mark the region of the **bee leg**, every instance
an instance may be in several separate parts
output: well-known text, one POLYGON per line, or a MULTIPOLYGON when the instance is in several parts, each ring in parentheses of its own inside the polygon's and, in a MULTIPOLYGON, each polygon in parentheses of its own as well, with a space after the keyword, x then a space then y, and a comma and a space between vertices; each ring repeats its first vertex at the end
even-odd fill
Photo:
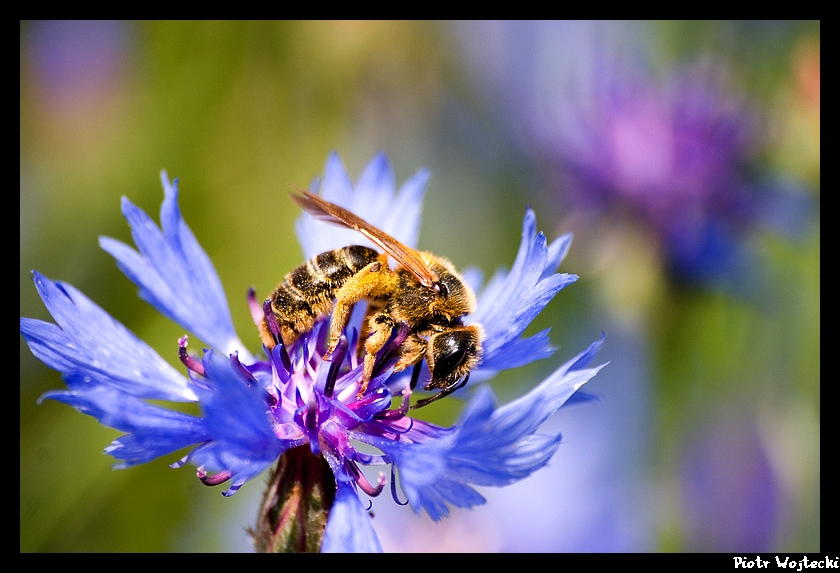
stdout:
POLYGON ((412 392, 415 388, 419 379, 422 363, 418 361, 414 366, 411 377, 409 387, 412 392))
MULTIPOLYGON (((368 306, 362 321, 361 329, 359 333, 359 340, 364 341, 371 335, 371 326, 372 318, 377 315, 383 313, 386 304, 382 301, 379 301, 372 299, 367 300, 368 306)), ((357 359, 362 360, 365 353, 365 349, 363 344, 359 344, 357 350, 357 359)))
POLYGON ((329 333, 329 344, 328 349, 323 359, 328 360, 337 346, 343 331, 347 324, 355 304, 364 298, 378 298, 388 293, 391 284, 394 280, 391 274, 386 260, 377 260, 365 267, 347 281, 335 294, 336 301, 331 321, 329 333))
POLYGON ((400 357, 394 368, 395 372, 402 371, 408 367, 419 363, 423 358, 427 351, 428 344, 426 340, 416 334, 410 334, 401 345, 400 350, 400 357))
POLYGON ((368 323, 371 333, 365 342, 365 353, 361 385, 357 398, 361 398, 366 391, 369 382, 372 376, 376 358, 376 354, 383 348, 390 338, 393 329, 395 324, 389 315, 383 313, 379 313, 370 317, 368 323))

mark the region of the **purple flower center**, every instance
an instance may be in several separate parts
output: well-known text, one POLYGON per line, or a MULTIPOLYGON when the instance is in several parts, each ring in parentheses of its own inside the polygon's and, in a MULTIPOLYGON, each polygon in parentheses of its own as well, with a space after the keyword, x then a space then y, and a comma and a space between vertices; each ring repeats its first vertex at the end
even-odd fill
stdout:
MULTIPOLYGON (((365 433, 397 440, 413 427, 413 420, 408 416, 411 389, 407 386, 398 390, 403 394, 399 406, 392 408, 392 392, 386 387, 401 346, 408 334, 406 326, 397 330, 388 345, 379 353, 368 389, 361 399, 357 397, 362 371, 358 358, 358 335, 343 336, 328 359, 324 360, 328 334, 327 321, 322 321, 288 349, 279 339, 279 327, 271 310, 258 304, 253 292, 248 292, 249 304, 255 320, 264 316, 269 330, 280 341, 270 353, 269 360, 243 365, 236 352, 229 356, 231 370, 248 390, 260 392, 276 437, 293 448, 308 442, 312 455, 322 455, 332 467, 348 476, 369 496, 378 496, 387 481, 381 471, 375 485, 366 477, 358 465, 393 465, 388 456, 361 453, 352 445, 351 434, 362 426, 365 433)), ((179 358, 190 372, 194 381, 212 387, 213 381, 203 363, 187 353, 187 336, 179 339, 179 358)), ((234 477, 229 470, 210 475, 201 466, 197 474, 204 485, 218 485, 234 477)))

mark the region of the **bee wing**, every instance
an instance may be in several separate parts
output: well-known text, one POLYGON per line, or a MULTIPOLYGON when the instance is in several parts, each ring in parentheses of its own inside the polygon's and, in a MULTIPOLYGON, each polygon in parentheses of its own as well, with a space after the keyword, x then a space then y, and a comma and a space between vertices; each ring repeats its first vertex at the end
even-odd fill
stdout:
POLYGON ((431 288, 438 278, 425 262, 417 251, 403 244, 396 239, 349 211, 318 196, 303 190, 297 190, 298 194, 289 192, 293 200, 305 210, 318 219, 337 224, 356 230, 372 241, 397 261, 400 265, 413 274, 422 285, 431 288))

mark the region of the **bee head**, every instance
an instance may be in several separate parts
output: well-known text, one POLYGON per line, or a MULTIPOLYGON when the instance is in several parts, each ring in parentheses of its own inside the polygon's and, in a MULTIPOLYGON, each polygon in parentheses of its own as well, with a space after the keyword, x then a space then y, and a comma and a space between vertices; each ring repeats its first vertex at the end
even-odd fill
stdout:
POLYGON ((477 365, 481 355, 481 341, 483 334, 481 327, 476 324, 465 326, 456 326, 434 334, 430 337, 427 353, 427 360, 432 377, 424 389, 429 390, 434 389, 453 390, 465 383, 471 370, 477 365))

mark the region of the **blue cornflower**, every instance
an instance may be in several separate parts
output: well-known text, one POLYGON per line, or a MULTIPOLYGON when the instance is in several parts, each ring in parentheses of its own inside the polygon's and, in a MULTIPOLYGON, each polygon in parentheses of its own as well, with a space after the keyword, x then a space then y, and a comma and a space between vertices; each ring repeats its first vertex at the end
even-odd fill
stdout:
MULTIPOLYGON (((111 238, 101 238, 101 247, 115 257, 121 270, 140 287, 140 296, 209 346, 200 358, 188 352, 186 335, 178 343, 185 376, 76 289, 33 272, 33 280, 55 324, 21 317, 20 330, 36 357, 62 373, 68 389, 48 392, 43 397, 65 403, 124 433, 105 449, 123 468, 189 449, 173 467, 193 463, 205 485, 228 484, 224 494, 230 497, 246 482, 276 464, 254 534, 257 547, 264 550, 380 551, 381 547, 358 491, 376 497, 389 482, 394 499, 438 520, 448 515, 451 507, 473 507, 486 501, 472 486, 502 486, 524 478, 545 465, 557 449, 561 435, 537 435, 536 429, 601 368, 587 368, 603 340, 596 341, 521 398, 498 408, 487 385, 476 388, 455 426, 441 427, 410 416, 410 372, 393 372, 398 350, 408 331, 397 327, 392 340, 380 353, 367 391, 359 398, 362 369, 358 353, 361 317, 355 315, 329 361, 322 360, 327 348, 328 316, 293 344, 253 356, 237 336, 218 275, 179 213, 177 185, 162 172, 164 191, 160 228, 142 211, 123 198, 123 212, 130 225, 137 250, 111 238), (170 409, 148 400, 199 403, 200 417, 170 409), (364 466, 390 467, 390 479, 383 472, 372 482, 362 470, 364 466)), ((472 385, 504 369, 522 365, 552 354, 547 330, 524 339, 521 334, 557 292, 578 277, 554 272, 570 247, 568 234, 548 245, 530 208, 526 213, 520 250, 510 272, 499 271, 479 293, 477 311, 465 321, 481 321, 486 337, 482 359, 471 376, 472 385)), ((354 186, 335 153, 327 161, 324 178, 314 184, 324 198, 348 208, 411 247, 417 243, 421 200, 429 176, 421 170, 396 192, 392 170, 383 153, 373 159, 354 186)), ((296 227, 306 257, 364 240, 356 233, 330 226, 303 214, 296 227)), ((247 298, 256 324, 263 320, 263 307, 252 291, 247 298)))

